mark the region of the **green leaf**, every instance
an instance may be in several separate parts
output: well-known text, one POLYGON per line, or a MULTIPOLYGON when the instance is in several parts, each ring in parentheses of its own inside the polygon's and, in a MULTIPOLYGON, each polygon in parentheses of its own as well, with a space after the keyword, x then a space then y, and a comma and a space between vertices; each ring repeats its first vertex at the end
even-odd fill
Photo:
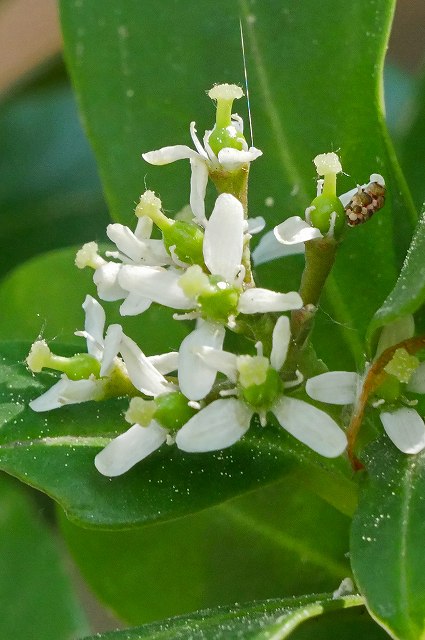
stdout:
MULTIPOLYGON (((0 308, 4 311, 0 316, 0 335, 3 340, 21 340, 36 339, 41 333, 44 338, 77 345, 81 349, 84 343, 81 338, 74 336, 74 330, 83 328, 84 322, 82 304, 87 294, 96 295, 96 289, 92 281, 93 272, 88 268, 81 271, 75 267, 74 261, 78 246, 45 253, 29 260, 9 273, 0 285, 0 308), (47 289, 42 283, 48 283, 47 289)), ((142 322, 139 317, 121 317, 119 313, 119 303, 104 305, 109 324, 118 323, 122 325, 127 334, 137 341, 148 355, 176 349, 189 330, 184 322, 173 322, 171 309, 155 306, 144 314, 142 322)))
POLYGON ((351 541, 351 560, 356 581, 361 592, 365 597, 368 609, 375 620, 395 638, 402 640, 417 640, 425 635, 425 561, 423 551, 423 542, 425 535, 425 454, 407 455, 398 451, 385 436, 367 447, 362 460, 369 472, 362 489, 358 510, 353 519, 351 541))
POLYGON ((143 527, 136 530, 115 532, 81 529, 62 517, 61 524, 63 534, 87 582, 100 599, 120 617, 132 624, 140 624, 213 606, 229 603, 335 589, 350 572, 347 556, 349 518, 339 513, 313 494, 303 489, 298 476, 289 476, 283 481, 189 516, 175 520, 143 527), (317 522, 327 531, 326 536, 317 537, 317 522))
MULTIPOLYGON (((363 599, 356 595, 333 599, 331 595, 322 594, 288 599, 253 603, 197 612, 189 617, 175 618, 135 629, 103 634, 95 637, 105 640, 140 640, 144 639, 157 640, 175 639, 208 640, 230 637, 246 640, 265 640, 271 638, 278 640, 284 640, 301 624, 305 621, 332 611, 363 605, 363 599)), ((84 640, 95 640, 91 637, 84 640)))
MULTIPOLYGON (((2 140, 2 152, 0 160, 0 172, 2 176, 0 187, 0 217, 2 233, 2 250, 0 260, 0 277, 19 263, 41 252, 75 243, 83 243, 99 235, 108 221, 108 217, 93 156, 81 129, 71 89, 62 75, 57 81, 42 87, 35 85, 16 96, 12 96, 0 105, 0 136, 2 140)), ((39 292, 43 285, 39 283, 39 292)))
POLYGON ((27 640, 31 638, 41 638, 45 640, 68 640, 88 632, 88 627, 74 594, 54 534, 40 516, 28 493, 11 480, 2 474, 0 480, 1 525, 0 530, 0 553, 1 561, 0 584, 1 613, 0 620, 0 637, 18 640, 27 640))
POLYGON ((370 346, 378 329, 395 320, 406 315, 415 313, 425 302, 425 265, 424 261, 425 249, 425 209, 420 219, 398 279, 393 289, 383 304, 374 315, 368 329, 368 337, 370 346))
MULTIPOLYGON (((201 134, 213 122, 213 110, 204 91, 217 81, 243 82, 239 28, 240 15, 244 26, 255 142, 265 155, 251 166, 251 213, 266 215, 269 228, 289 215, 301 214, 315 195, 312 159, 319 152, 340 148, 343 166, 349 176, 341 176, 340 185, 342 192, 367 180, 373 171, 384 173, 388 188, 387 207, 361 228, 350 230, 338 254, 335 270, 328 282, 316 332, 322 357, 334 359, 336 338, 341 346, 337 353, 347 369, 363 357, 362 339, 373 313, 393 287, 417 218, 383 123, 381 99, 381 73, 394 3, 388 0, 362 0, 348 4, 333 0, 324 0, 318 13, 316 0, 293 3, 286 0, 275 0, 252 7, 244 0, 237 3, 199 1, 196 5, 166 0, 160 4, 123 0, 118 9, 99 0, 89 3, 70 3, 63 0, 60 4, 67 57, 88 132, 95 151, 113 218, 131 222, 134 203, 143 187, 143 175, 148 186, 160 192, 166 209, 177 212, 189 199, 188 162, 157 168, 142 163, 139 153, 170 144, 189 143, 188 122, 196 119, 201 134), (268 210, 263 203, 271 196, 276 204, 268 210), (366 34, 359 46, 359 34, 366 34), (327 338, 331 326, 332 341, 327 338)), ((300 274, 298 261, 280 262, 272 281, 279 290, 297 287, 300 274)), ((242 102, 236 108, 245 116, 242 102)))
MULTIPOLYGON (((57 500, 70 518, 86 526, 119 527, 124 528, 154 520, 164 520, 193 512, 283 477, 299 465, 312 465, 312 473, 325 474, 324 484, 332 494, 333 483, 341 493, 342 509, 349 509, 355 493, 354 486, 344 475, 349 469, 344 459, 326 460, 310 451, 278 427, 263 428, 257 423, 250 430, 249 435, 230 449, 214 453, 186 454, 174 447, 163 447, 123 476, 111 480, 98 473, 93 462, 96 453, 114 437, 128 428, 122 416, 129 403, 118 400, 64 406, 47 414, 34 412, 27 406, 30 400, 40 395, 58 379, 53 374, 45 373, 33 377, 22 364, 29 350, 29 345, 4 345, 1 349, 0 374, 0 415, 2 422, 0 433, 0 468, 43 491, 57 500)), ((61 350, 64 355, 73 351, 61 350)))

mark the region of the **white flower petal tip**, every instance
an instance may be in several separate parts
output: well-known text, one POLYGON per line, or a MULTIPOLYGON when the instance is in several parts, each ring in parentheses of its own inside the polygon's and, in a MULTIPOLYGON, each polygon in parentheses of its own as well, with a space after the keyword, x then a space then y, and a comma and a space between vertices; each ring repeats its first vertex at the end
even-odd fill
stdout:
POLYGON ((219 450, 232 446, 244 435, 249 428, 253 412, 241 401, 232 398, 215 400, 188 421, 178 432, 176 438, 176 443, 179 449, 188 452, 205 452, 219 450))
POLYGON ((261 288, 256 287, 247 290, 242 293, 239 299, 238 310, 241 313, 247 314, 273 312, 283 312, 302 308, 303 302, 300 296, 297 292, 280 293, 261 288))
POLYGON ((415 454, 421 452, 425 447, 425 423, 416 410, 404 407, 391 412, 381 412, 380 418, 386 433, 395 446, 402 452, 408 454, 415 454))
POLYGON ((218 152, 218 160, 221 166, 226 170, 230 171, 235 170, 253 161, 262 155, 262 151, 252 146, 249 150, 239 150, 228 147, 225 147, 218 152))
POLYGON ((144 153, 141 157, 148 163, 153 165, 160 166, 168 164, 181 159, 199 158, 198 153, 185 145, 175 145, 173 146, 167 146, 160 149, 144 153))
POLYGON ((71 380, 64 375, 61 379, 43 394, 29 403, 30 408, 37 412, 42 412, 56 409, 68 404, 75 404, 92 400, 98 400, 103 396, 104 385, 103 381, 97 379, 71 380))
POLYGON ((385 181, 384 177, 380 174, 376 173, 374 173, 370 175, 370 183, 377 182, 380 186, 385 187, 385 181))
POLYGON ((289 345, 291 335, 289 318, 285 316, 282 316, 278 318, 273 331, 272 342, 272 348, 270 358, 270 364, 275 370, 279 371, 285 362, 289 345))
POLYGON ((207 364, 199 351, 204 347, 211 347, 215 349, 221 349, 225 335, 225 330, 223 326, 212 323, 200 321, 198 327, 193 331, 182 341, 179 352, 179 360, 178 375, 180 390, 189 400, 195 401, 203 399, 210 391, 214 383, 217 374, 217 370, 207 364))
POLYGON ((272 260, 291 255, 303 254, 305 251, 305 246, 304 242, 288 244, 284 244, 283 242, 278 240, 273 230, 262 236, 258 244, 252 253, 252 257, 253 261, 256 266, 272 261, 272 260))
POLYGON ((95 458, 95 466, 100 473, 108 477, 115 477, 123 474, 158 448, 166 441, 167 435, 167 430, 163 428, 153 420, 148 427, 142 427, 138 425, 134 425, 128 430, 110 442, 95 458))
POLYGON ((329 458, 337 457, 343 453, 347 445, 347 439, 345 434, 337 424, 329 415, 313 406, 301 400, 287 397, 283 397, 275 403, 271 409, 282 427, 297 439, 322 456, 329 458))
POLYGON ((243 239, 245 222, 242 204, 234 196, 225 193, 218 196, 212 213, 205 230, 203 249, 205 263, 212 274, 221 276, 229 282, 233 282, 240 268, 243 250, 243 239))
POLYGON ((320 231, 320 230, 310 225, 298 216, 294 216, 289 218, 274 228, 274 235, 279 242, 290 245, 308 241, 314 239, 324 237, 320 231))
POLYGON ((238 85, 232 84, 225 83, 214 85, 208 92, 208 96, 213 100, 233 100, 242 98, 244 94, 243 90, 238 85))
POLYGON ((338 155, 333 152, 316 155, 313 161, 316 167, 316 170, 319 176, 322 176, 333 173, 336 174, 342 172, 342 167, 338 155))
POLYGON ((306 381, 306 392, 312 399, 329 404, 341 405, 352 404, 356 400, 357 388, 359 384, 359 375, 353 372, 336 371, 332 372, 327 372, 311 378, 306 381))
POLYGON ((248 233, 252 234, 253 235, 259 233, 264 229, 266 224, 265 220, 262 216, 258 216, 254 218, 248 218, 247 222, 248 226, 248 233))

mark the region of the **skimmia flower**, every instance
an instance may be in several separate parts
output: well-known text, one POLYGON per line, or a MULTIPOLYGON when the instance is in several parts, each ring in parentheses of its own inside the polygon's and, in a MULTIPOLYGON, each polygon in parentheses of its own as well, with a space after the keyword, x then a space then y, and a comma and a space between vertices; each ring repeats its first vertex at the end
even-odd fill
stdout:
POLYGON ((339 196, 336 195, 336 176, 343 171, 337 154, 332 152, 318 155, 314 159, 317 172, 320 178, 317 184, 317 195, 305 212, 304 219, 299 216, 293 216, 276 226, 273 231, 264 235, 253 253, 253 259, 256 264, 261 264, 277 258, 299 253, 305 253, 305 242, 326 237, 339 239, 346 223, 350 226, 355 226, 370 219, 374 212, 383 206, 385 199, 385 180, 380 174, 372 174, 368 183, 360 185, 353 189, 339 196))
POLYGON ((143 159, 153 165, 165 165, 181 159, 189 159, 191 166, 191 180, 190 205, 195 217, 200 224, 205 225, 206 221, 204 201, 209 174, 218 171, 232 172, 248 166, 250 162, 262 155, 261 151, 253 147, 249 148, 243 135, 243 120, 238 116, 231 113, 233 101, 243 96, 242 90, 235 85, 224 84, 213 87, 208 93, 209 97, 217 101, 217 109, 216 124, 213 130, 205 132, 202 145, 196 134, 196 126, 194 121, 190 125, 190 134, 196 150, 184 145, 169 146, 142 154, 143 159))
MULTIPOLYGON (((247 227, 241 203, 231 194, 220 194, 217 199, 212 214, 207 222, 202 238, 200 264, 194 264, 185 269, 126 265, 122 266, 118 278, 118 282, 121 288, 128 291, 135 300, 139 297, 179 310, 193 311, 190 317, 202 317, 214 322, 230 322, 239 313, 249 314, 253 313, 286 311, 302 307, 302 300, 297 292, 281 293, 255 287, 244 288, 245 267, 243 261, 244 246, 247 227)), ((127 302, 127 312, 132 313, 130 298, 127 302)), ((138 312, 135 306, 134 313, 138 312)))
POLYGON ((105 316, 103 308, 95 299, 88 295, 83 304, 85 315, 85 329, 75 334, 86 339, 88 353, 80 353, 68 358, 53 354, 44 340, 39 340, 34 343, 26 361, 29 368, 34 372, 38 372, 45 368, 63 372, 60 380, 46 392, 31 402, 30 406, 34 411, 41 412, 61 407, 66 404, 73 404, 93 400, 98 400, 126 394, 133 395, 139 391, 149 396, 155 396, 174 388, 165 378, 165 374, 177 369, 178 353, 171 353, 150 357, 146 357, 133 340, 124 334, 121 326, 117 324, 110 325, 104 336, 105 316), (120 352, 122 358, 117 357, 120 352))
MULTIPOLYGON (((425 362, 421 362, 402 347, 396 349, 392 357, 381 372, 382 380, 375 390, 371 402, 372 407, 378 410, 381 423, 389 438, 400 451, 407 454, 415 454, 425 449, 425 422, 415 407, 417 400, 409 398, 410 394, 425 394, 425 362)), ((341 405, 353 404, 355 412, 362 386, 368 371, 362 376, 353 372, 335 371, 322 374, 309 379, 306 384, 306 391, 313 399, 326 403, 341 405)), ((377 352, 378 356, 386 349, 413 336, 413 322, 408 319, 397 321, 383 330, 377 352)))
POLYGON ((184 379, 188 395, 195 389, 194 396, 199 399, 201 395, 200 388, 206 394, 212 386, 217 371, 224 373, 235 386, 222 392, 222 395, 236 395, 229 398, 225 397, 215 400, 197 413, 176 434, 176 443, 179 448, 189 452, 211 451, 229 447, 242 437, 249 428, 252 416, 258 413, 261 423, 265 424, 267 411, 273 413, 280 425, 293 436, 324 457, 336 457, 344 451, 347 441, 344 433, 329 415, 304 401, 284 395, 285 386, 280 377, 279 372, 285 361, 290 339, 289 319, 282 315, 276 323, 273 333, 272 348, 269 359, 263 356, 261 343, 257 343, 257 356, 231 354, 214 346, 203 345, 196 348, 196 340, 191 344, 196 357, 204 360, 206 367, 193 367, 193 360, 181 359, 179 365, 179 380, 184 379), (213 376, 207 372, 207 366, 213 371, 213 376))

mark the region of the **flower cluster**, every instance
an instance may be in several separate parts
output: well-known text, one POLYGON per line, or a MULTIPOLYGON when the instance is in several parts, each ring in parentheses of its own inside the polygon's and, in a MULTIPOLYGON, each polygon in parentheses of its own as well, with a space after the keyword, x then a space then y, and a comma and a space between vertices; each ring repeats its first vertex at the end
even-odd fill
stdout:
MULTIPOLYGON (((84 301, 85 328, 75 333, 86 340, 87 351, 67 358, 53 354, 44 340, 35 341, 26 360, 33 373, 46 368, 61 372, 61 378, 47 391, 29 404, 34 411, 48 411, 69 404, 126 396, 130 402, 124 418, 131 425, 99 452, 94 461, 99 472, 109 477, 121 475, 165 443, 187 452, 209 452, 229 447, 245 435, 255 414, 263 427, 271 414, 284 430, 322 456, 335 457, 343 453, 347 445, 346 433, 326 412, 316 406, 317 401, 348 404, 355 402, 355 389, 360 383, 356 373, 330 372, 306 381, 300 356, 306 337, 307 320, 312 319, 323 281, 318 282, 314 293, 301 285, 300 292, 274 291, 256 286, 251 269, 250 235, 263 227, 262 219, 249 220, 247 209, 247 180, 251 162, 263 155, 257 148, 249 147, 243 134, 243 120, 232 112, 233 101, 244 95, 237 85, 217 85, 208 93, 217 105, 215 126, 205 133, 202 145, 196 135, 195 122, 189 127, 195 150, 182 144, 144 153, 144 160, 157 166, 183 159, 191 160, 190 215, 173 219, 166 216, 160 199, 149 189, 142 194, 135 210, 137 221, 134 230, 117 222, 108 226, 106 232, 113 247, 102 256, 95 241, 85 244, 76 255, 76 267, 93 269, 93 279, 100 301, 120 301, 121 316, 135 316, 147 312, 152 303, 172 308, 175 320, 191 320, 195 325, 176 351, 148 357, 118 323, 105 328, 106 316, 101 304, 89 294, 84 301), (234 353, 223 348, 229 330, 243 335, 253 345, 243 353, 234 353), (209 179, 219 192, 210 213, 204 201, 209 179)), ((314 159, 319 178, 317 195, 305 212, 305 220, 293 216, 275 228, 274 237, 285 245, 305 246, 311 254, 317 241, 325 241, 335 246, 346 225, 358 224, 384 203, 384 183, 381 176, 373 175, 370 182, 339 198, 336 194, 336 175, 342 171, 337 154, 321 154, 314 159)), ((416 389, 424 387, 422 369, 396 353, 388 366, 404 371, 394 375, 400 382, 416 389)), ((409 409, 402 408, 381 411, 382 424, 397 445, 395 421, 409 409)))

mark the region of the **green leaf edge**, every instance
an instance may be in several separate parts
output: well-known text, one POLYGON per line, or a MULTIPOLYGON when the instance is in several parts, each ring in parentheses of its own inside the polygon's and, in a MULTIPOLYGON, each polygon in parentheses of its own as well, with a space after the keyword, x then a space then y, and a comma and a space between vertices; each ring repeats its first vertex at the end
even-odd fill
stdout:
POLYGON ((401 296, 403 302, 393 303, 397 298, 405 289, 405 281, 414 270, 414 266, 411 266, 412 259, 411 258, 412 250, 416 245, 415 252, 425 252, 425 235, 424 231, 425 223, 425 204, 422 209, 421 214, 404 262, 398 278, 393 289, 389 294, 381 306, 374 315, 368 328, 366 336, 367 344, 370 353, 372 353, 376 340, 377 330, 399 318, 416 312, 425 302, 425 280, 415 296, 411 297, 401 296))
POLYGON ((179 631, 191 632, 189 625, 193 622, 196 626, 197 632, 202 631, 202 625, 206 625, 208 630, 209 618, 220 613, 219 624, 225 623, 229 624, 233 619, 250 614, 261 613, 265 614, 274 612, 279 615, 277 621, 267 628, 251 636, 252 640, 284 640, 304 621, 331 611, 365 605, 362 595, 356 594, 335 598, 330 594, 314 594, 296 598, 274 599, 229 607, 229 606, 203 610, 194 613, 189 616, 178 616, 162 621, 129 629, 90 636, 81 640, 139 640, 151 638, 155 640, 164 640, 175 637, 175 633, 179 631), (151 629, 154 635, 146 635, 151 629), (294 600, 298 602, 294 609, 294 600), (145 635, 132 635, 141 633, 145 635), (283 609, 283 614, 278 612, 283 609), (157 627, 159 632, 154 632, 157 627), (245 611, 249 607, 249 612, 245 611))

